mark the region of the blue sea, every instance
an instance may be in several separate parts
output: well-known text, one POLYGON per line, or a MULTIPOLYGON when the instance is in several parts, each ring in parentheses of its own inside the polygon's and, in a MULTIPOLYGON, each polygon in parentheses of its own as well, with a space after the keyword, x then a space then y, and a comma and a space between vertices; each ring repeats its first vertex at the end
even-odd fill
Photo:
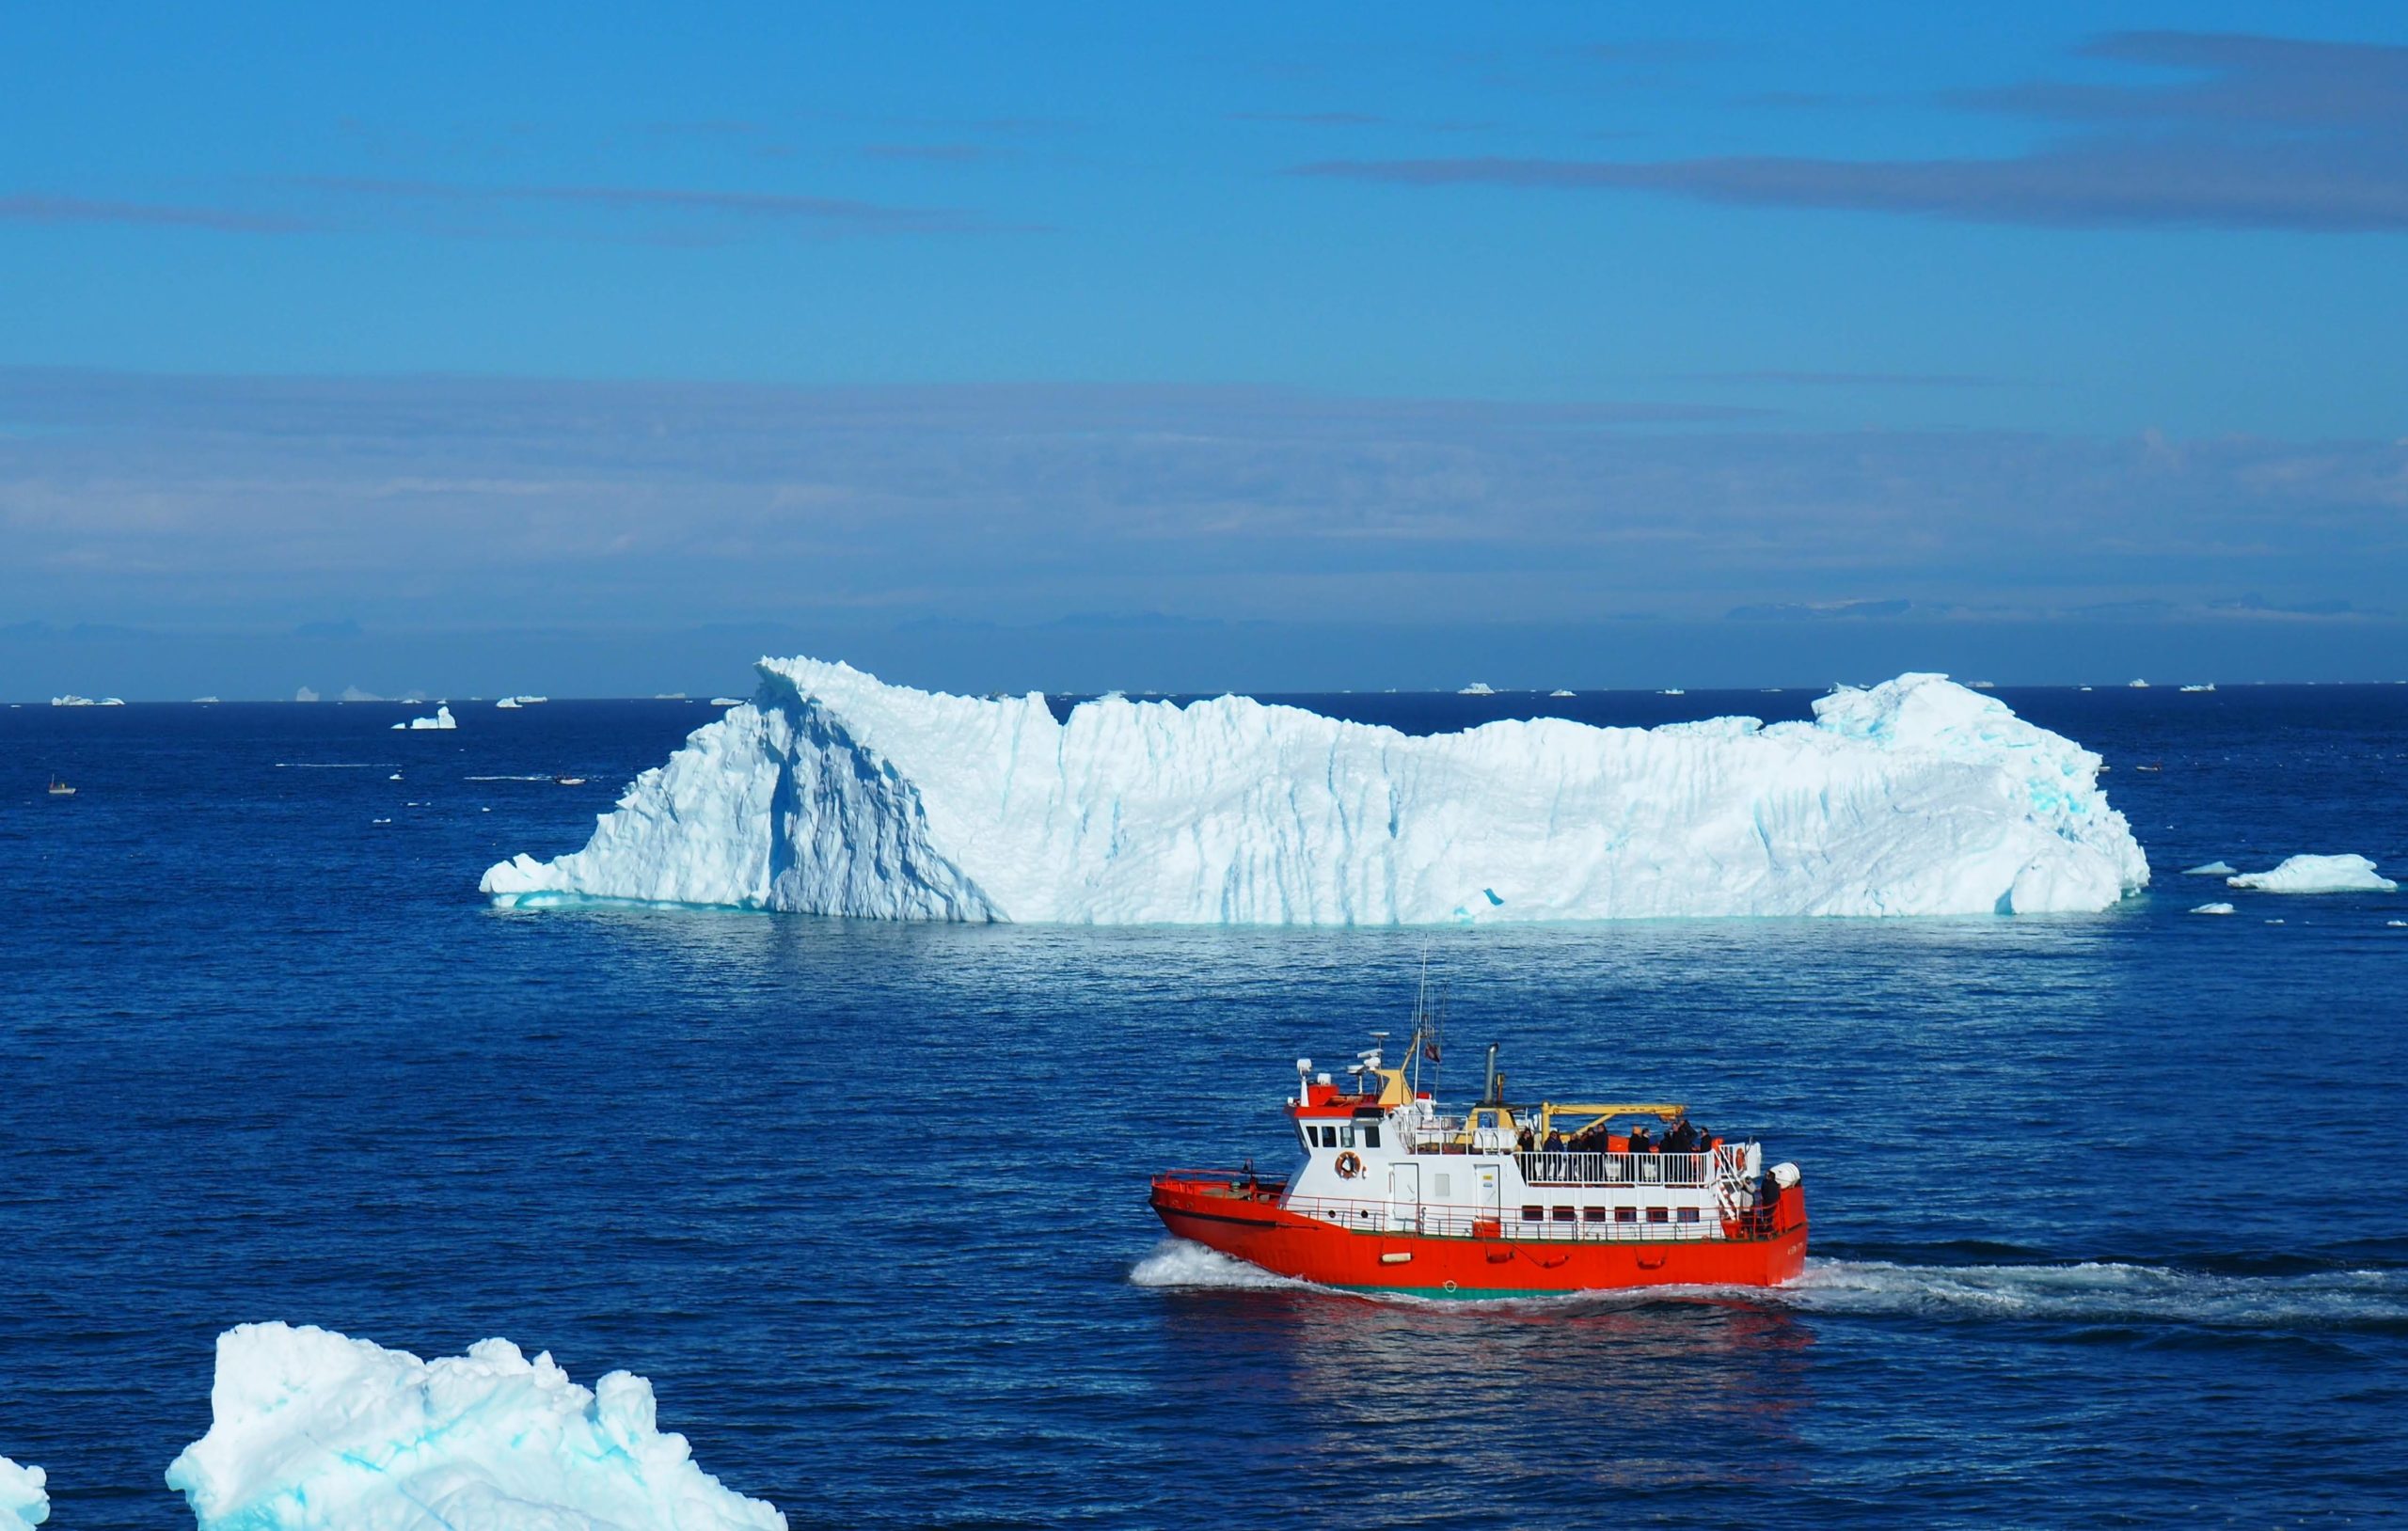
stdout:
MULTIPOLYGON (((2408 686, 1999 692, 2020 713, 2098 749, 2155 873, 2147 893, 2099 916, 1388 930, 943 927, 635 908, 497 912, 474 890, 488 862, 576 848, 627 780, 713 714, 680 701, 458 706, 455 733, 392 733, 395 704, 0 709, 0 1453, 48 1468, 60 1528, 190 1526, 162 1470, 208 1426, 214 1336, 243 1320, 309 1322, 432 1357, 495 1334, 552 1353, 579 1380, 636 1370, 706 1469, 807 1526, 2258 1525, 2388 1523, 2408 1505, 2407 895, 2237 893, 2183 867, 2352 850, 2408 869, 2408 686), (1424 955, 1450 1005, 1450 1097, 1493 1038, 1517 1095, 1668 1097, 1803 1165, 1814 1230, 1808 1278, 1786 1291, 1638 1294, 1484 1307, 1376 1302, 1265 1282, 1164 1239, 1145 1201, 1154 1168, 1288 1161, 1280 1105, 1299 1054, 1337 1060, 1405 1022, 1424 955)), ((1805 715, 1809 693, 1313 697, 1306 705, 1424 731, 1543 711, 1609 722, 1805 715)))

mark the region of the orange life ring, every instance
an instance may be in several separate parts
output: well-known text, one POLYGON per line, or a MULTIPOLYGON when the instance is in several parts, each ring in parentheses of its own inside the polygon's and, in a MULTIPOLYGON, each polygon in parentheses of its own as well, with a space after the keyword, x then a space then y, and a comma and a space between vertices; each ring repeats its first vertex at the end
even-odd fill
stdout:
POLYGON ((1337 1173, 1343 1178, 1353 1178, 1362 1175, 1364 1166, 1361 1159, 1354 1152, 1350 1150, 1340 1154, 1336 1162, 1337 1173))

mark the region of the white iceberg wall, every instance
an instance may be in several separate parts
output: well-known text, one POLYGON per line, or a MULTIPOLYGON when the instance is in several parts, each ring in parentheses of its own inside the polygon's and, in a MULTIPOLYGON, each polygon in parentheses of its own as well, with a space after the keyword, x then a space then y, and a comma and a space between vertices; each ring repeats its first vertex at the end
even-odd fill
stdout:
POLYGON ((608 1374, 590 1391, 573 1382, 546 1354, 530 1361, 506 1340, 483 1340, 464 1356, 429 1362, 320 1329, 272 1323, 241 1326, 219 1336, 210 1431, 182 1453, 166 1471, 167 1486, 183 1493, 202 1531, 784 1531, 787 1522, 773 1507, 727 1490, 692 1461, 684 1437, 657 1432, 650 1383, 625 1372, 608 1374))
POLYGON ((0 1531, 24 1531, 46 1523, 50 1509, 44 1470, 38 1466, 23 1466, 0 1455, 0 1531))
POLYGON ((2271 871, 2229 876, 2225 880, 2232 887, 2271 892, 2313 893, 2346 892, 2396 892, 2399 884, 2377 874, 2376 863, 2362 855, 2294 855, 2271 871))
POLYGON ((2147 880, 2142 850, 2097 787, 2099 757, 1943 677, 1919 674, 1818 701, 1816 722, 1772 726, 1736 718, 1640 731, 1539 718, 1421 738, 1232 696, 1187 705, 1101 698, 1057 722, 1039 695, 997 701, 892 687, 839 663, 762 660, 760 695, 691 735, 667 765, 641 776, 584 849, 545 863, 523 855, 488 870, 482 887, 504 904, 624 898, 879 917, 1095 923, 1405 923, 1758 914, 1921 914, 2100 909, 2147 880))

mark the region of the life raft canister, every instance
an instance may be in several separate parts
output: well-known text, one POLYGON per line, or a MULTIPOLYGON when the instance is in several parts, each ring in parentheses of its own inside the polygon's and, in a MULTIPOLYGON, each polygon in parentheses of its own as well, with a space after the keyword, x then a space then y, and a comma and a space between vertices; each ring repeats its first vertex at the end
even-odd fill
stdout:
POLYGON ((1337 1172, 1343 1178, 1354 1178, 1361 1175, 1364 1167, 1361 1159, 1354 1152, 1350 1150, 1340 1154, 1336 1161, 1337 1172))

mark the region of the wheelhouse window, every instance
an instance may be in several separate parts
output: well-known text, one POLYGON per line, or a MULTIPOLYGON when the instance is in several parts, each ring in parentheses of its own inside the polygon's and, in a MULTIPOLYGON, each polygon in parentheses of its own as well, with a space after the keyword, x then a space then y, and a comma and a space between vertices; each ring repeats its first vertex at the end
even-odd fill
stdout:
POLYGON ((1361 1126, 1359 1129, 1362 1146, 1371 1149, 1377 1149, 1380 1145, 1379 1129, 1376 1124, 1367 1123, 1361 1126))
POLYGON ((1355 1147, 1356 1138, 1355 1129, 1350 1125, 1337 1129, 1339 1145, 1348 1148, 1355 1147))

